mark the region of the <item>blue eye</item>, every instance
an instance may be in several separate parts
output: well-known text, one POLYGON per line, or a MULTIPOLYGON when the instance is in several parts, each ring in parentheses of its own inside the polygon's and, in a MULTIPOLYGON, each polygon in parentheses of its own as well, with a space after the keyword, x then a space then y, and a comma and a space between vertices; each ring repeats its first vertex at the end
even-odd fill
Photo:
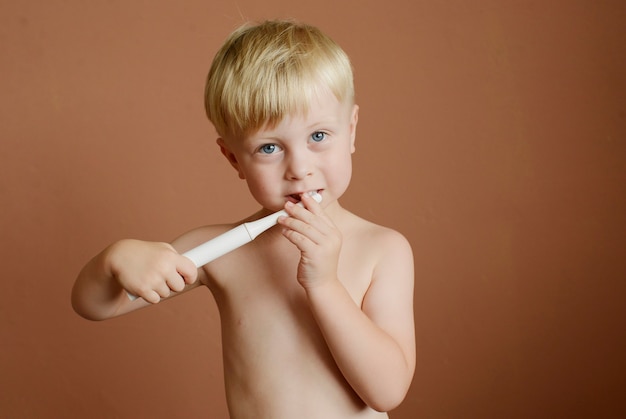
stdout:
POLYGON ((271 154, 275 152, 278 148, 276 144, 267 144, 260 147, 259 151, 264 154, 271 154))
POLYGON ((319 142, 323 141, 326 137, 327 134, 323 132, 319 131, 316 131, 318 132, 314 132, 311 136, 311 139, 315 142, 319 142))

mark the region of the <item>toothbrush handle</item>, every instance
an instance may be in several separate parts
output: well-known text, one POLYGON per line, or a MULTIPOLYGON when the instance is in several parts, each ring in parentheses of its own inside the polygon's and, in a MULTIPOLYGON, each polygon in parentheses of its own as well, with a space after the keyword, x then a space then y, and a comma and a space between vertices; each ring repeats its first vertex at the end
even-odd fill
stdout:
POLYGON ((245 225, 242 224, 184 253, 183 255, 190 259, 198 268, 226 254, 251 241, 252 239, 248 232, 245 225))
MULTIPOLYGON (((182 254, 189 258, 198 268, 232 251, 253 240, 260 234, 275 225, 279 217, 288 215, 285 210, 281 210, 258 220, 242 224, 182 254)), ((320 194, 315 193, 311 196, 319 203, 323 199, 320 194)), ((128 298, 133 301, 138 297, 128 292, 127 293, 128 298)))
MULTIPOLYGON (((181 255, 190 259, 198 268, 222 256, 251 241, 253 238, 249 233, 244 223, 196 247, 189 250, 181 255)), ((134 301, 138 297, 127 291, 128 300, 134 301)))

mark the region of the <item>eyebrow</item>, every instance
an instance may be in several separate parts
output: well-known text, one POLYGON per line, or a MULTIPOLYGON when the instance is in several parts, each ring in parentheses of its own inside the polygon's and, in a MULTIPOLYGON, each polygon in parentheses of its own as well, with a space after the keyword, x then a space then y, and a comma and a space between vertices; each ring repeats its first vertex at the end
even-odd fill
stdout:
POLYGON ((319 126, 330 125, 336 124, 340 122, 340 118, 337 117, 336 114, 331 114, 320 119, 306 127, 307 130, 312 130, 319 126))
MULTIPOLYGON (((281 135, 278 135, 276 128, 283 121, 279 121, 275 127, 267 129, 263 128, 258 129, 254 134, 247 136, 244 142, 249 142, 253 141, 257 142, 262 141, 273 140, 277 141, 281 139, 281 135), (257 134, 262 131, 264 131, 264 135, 258 137, 257 134)), ((323 115, 312 123, 304 127, 305 131, 312 132, 317 129, 326 127, 329 125, 333 126, 341 122, 341 117, 334 113, 330 113, 323 115)))

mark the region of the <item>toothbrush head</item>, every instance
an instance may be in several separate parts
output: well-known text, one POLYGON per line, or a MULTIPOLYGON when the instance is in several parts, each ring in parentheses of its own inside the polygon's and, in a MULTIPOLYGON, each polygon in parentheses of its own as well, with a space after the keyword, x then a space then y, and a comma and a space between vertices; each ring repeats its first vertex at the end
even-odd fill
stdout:
POLYGON ((308 193, 317 203, 321 203, 322 199, 321 193, 320 195, 317 191, 312 191, 308 193))

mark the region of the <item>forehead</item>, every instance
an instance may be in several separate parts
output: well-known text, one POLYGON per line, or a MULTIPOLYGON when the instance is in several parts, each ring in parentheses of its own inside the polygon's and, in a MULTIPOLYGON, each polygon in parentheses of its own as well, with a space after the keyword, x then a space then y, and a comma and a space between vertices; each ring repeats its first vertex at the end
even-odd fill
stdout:
POLYGON ((352 102, 347 100, 340 101, 329 89, 324 89, 316 92, 307 102, 305 107, 298 109, 286 114, 280 119, 274 122, 268 122, 252 133, 251 136, 255 136, 261 133, 269 133, 281 130, 290 129, 297 129, 308 130, 325 127, 330 128, 348 121, 352 102))

